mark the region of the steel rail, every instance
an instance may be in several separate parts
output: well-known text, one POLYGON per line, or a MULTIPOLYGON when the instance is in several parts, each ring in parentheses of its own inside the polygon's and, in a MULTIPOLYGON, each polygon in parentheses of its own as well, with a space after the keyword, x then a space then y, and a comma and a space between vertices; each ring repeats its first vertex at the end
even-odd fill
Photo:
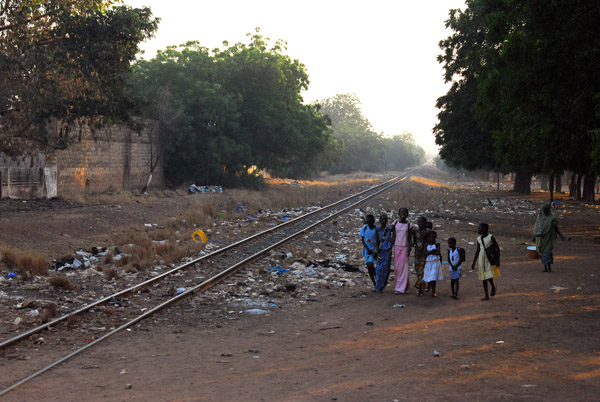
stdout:
MULTIPOLYGON (((32 379, 40 375, 121 331, 130 327, 161 310, 198 291, 202 291, 211 287, 230 275, 238 271, 241 267, 258 258, 270 251, 288 242, 322 224, 336 217, 365 202, 379 194, 388 190, 411 176, 418 168, 403 175, 350 197, 345 198, 342 202, 359 196, 378 187, 382 188, 362 199, 338 211, 336 211, 327 217, 314 223, 242 260, 201 283, 191 288, 152 308, 135 318, 114 329, 95 340, 85 345, 12 385, 4 390, 0 391, 0 396, 4 395, 32 379)), ((323 212, 324 208, 329 208, 332 204, 313 212, 323 212)), ((307 217, 312 212, 293 220, 307 217)), ((270 229, 272 229, 283 226, 283 224, 270 229)), ((193 261, 197 261, 207 256, 205 256, 193 261)), ((190 262, 183 265, 188 265, 194 262, 190 262)), ((137 288, 142 285, 136 285, 137 288)), ((268 230, 260 233, 268 232, 268 230)))
MULTIPOLYGON (((107 302, 114 298, 120 297, 133 292, 140 288, 158 281, 176 272, 187 268, 203 260, 213 258, 217 256, 265 235, 279 230, 286 226, 305 219, 315 214, 320 213, 333 208, 340 204, 374 190, 374 189, 391 184, 398 180, 402 176, 397 176, 387 181, 323 207, 268 229, 262 231, 198 258, 178 266, 159 275, 125 289, 119 291, 88 304, 48 322, 33 328, 13 337, 0 342, 0 350, 10 345, 20 341, 32 335, 47 329, 56 324, 68 319, 69 317, 78 315, 107 302)), ((415 170, 406 174, 412 174, 415 170)))

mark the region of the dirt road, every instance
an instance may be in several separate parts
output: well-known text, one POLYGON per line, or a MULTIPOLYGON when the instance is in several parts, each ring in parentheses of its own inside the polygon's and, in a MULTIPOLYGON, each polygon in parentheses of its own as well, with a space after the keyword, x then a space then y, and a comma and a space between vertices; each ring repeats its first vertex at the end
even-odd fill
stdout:
MULTIPOLYGON (((598 262, 600 247, 596 241, 600 222, 597 209, 572 202, 560 202, 563 232, 573 240, 558 243, 553 273, 545 273, 539 260, 527 260, 524 243, 530 240, 537 201, 532 201, 529 213, 517 213, 522 206, 513 195, 485 192, 496 205, 506 201, 515 212, 513 216, 501 210, 481 207, 482 192, 461 190, 461 206, 432 208, 422 213, 434 220, 444 250, 446 237, 455 236, 467 249, 467 258, 470 262, 475 247, 462 240, 475 241, 475 222, 486 220, 503 249, 502 276, 496 280, 499 292, 490 302, 479 301, 483 291, 475 273, 465 269, 458 301, 451 298, 448 278, 438 285, 439 298, 417 297, 415 292, 396 296, 388 286, 383 294, 373 293, 361 273, 362 287, 320 287, 312 301, 291 299, 280 302, 265 315, 249 315, 234 306, 220 304, 217 298, 195 309, 186 302, 161 314, 151 323, 145 323, 64 364, 5 396, 6 401, 46 400, 53 401, 109 400, 146 401, 246 400, 257 401, 444 401, 472 400, 499 401, 533 400, 548 401, 593 401, 600 395, 600 294, 598 262), (477 199, 476 204, 466 204, 462 199, 477 199)), ((448 201, 447 191, 412 183, 411 191, 448 201)), ((377 206, 395 201, 411 203, 400 194, 394 194, 372 204, 377 206)), ((27 361, 4 362, 4 368, 26 372, 27 361)), ((357 233, 361 223, 348 219, 339 230, 357 233)), ((260 263, 251 269, 263 270, 260 263)))

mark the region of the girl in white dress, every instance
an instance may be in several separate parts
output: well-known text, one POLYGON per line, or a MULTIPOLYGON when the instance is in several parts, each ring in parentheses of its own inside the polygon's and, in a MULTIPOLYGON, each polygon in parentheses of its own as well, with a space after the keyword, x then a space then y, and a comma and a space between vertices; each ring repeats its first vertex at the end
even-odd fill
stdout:
POLYGON ((440 257, 441 255, 440 244, 436 242, 437 238, 437 233, 434 231, 430 231, 425 252, 426 257, 426 261, 423 280, 429 284, 431 288, 431 293, 432 297, 437 297, 436 288, 436 281, 443 279, 440 257))

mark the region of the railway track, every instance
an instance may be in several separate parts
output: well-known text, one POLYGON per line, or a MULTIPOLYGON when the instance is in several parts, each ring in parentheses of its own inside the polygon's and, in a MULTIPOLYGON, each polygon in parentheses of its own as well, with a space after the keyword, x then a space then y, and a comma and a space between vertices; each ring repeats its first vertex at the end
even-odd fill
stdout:
POLYGON ((263 256, 269 252, 301 236, 328 221, 355 208, 364 202, 392 188, 415 173, 416 169, 378 185, 253 235, 205 255, 182 264, 159 275, 84 305, 47 323, 28 330, 18 335, 0 342, 0 349, 4 356, 10 356, 10 349, 17 350, 20 343, 27 339, 31 339, 44 331, 71 324, 76 319, 79 327, 87 330, 84 336, 71 342, 73 350, 67 353, 63 357, 46 365, 33 373, 0 391, 0 397, 45 372, 105 340, 109 337, 130 327, 189 296, 208 289, 239 270, 245 265, 263 256), (186 285, 183 291, 177 291, 175 285, 183 283, 186 285), (101 319, 97 317, 103 312, 101 319))

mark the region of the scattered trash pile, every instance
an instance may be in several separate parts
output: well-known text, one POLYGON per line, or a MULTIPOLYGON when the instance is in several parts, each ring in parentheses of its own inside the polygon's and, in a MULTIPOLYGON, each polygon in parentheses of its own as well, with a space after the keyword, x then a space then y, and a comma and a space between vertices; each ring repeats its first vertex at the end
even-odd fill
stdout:
POLYGON ((196 186, 195 184, 191 184, 188 189, 188 194, 192 194, 213 193, 222 193, 223 191, 222 187, 220 186, 213 186, 215 185, 207 186, 196 186))
POLYGON ((59 271, 74 269, 85 269, 89 268, 93 265, 97 264, 104 260, 109 253, 114 261, 119 261, 124 255, 116 245, 111 247, 93 247, 91 252, 81 251, 75 251, 74 258, 53 260, 52 267, 54 270, 59 271))
MULTIPOLYGON (((270 308, 278 306, 282 299, 287 297, 295 299, 300 304, 319 301, 319 290, 324 289, 330 289, 342 287, 352 287, 365 284, 364 280, 364 274, 357 266, 341 261, 333 261, 328 259, 311 261, 298 259, 288 264, 276 265, 267 267, 257 273, 252 270, 246 270, 235 275, 236 282, 228 283, 224 285, 227 296, 224 303, 239 310, 239 313, 245 313, 254 315, 267 314, 270 308)), ((219 297, 219 291, 214 291, 211 298, 219 297)))

